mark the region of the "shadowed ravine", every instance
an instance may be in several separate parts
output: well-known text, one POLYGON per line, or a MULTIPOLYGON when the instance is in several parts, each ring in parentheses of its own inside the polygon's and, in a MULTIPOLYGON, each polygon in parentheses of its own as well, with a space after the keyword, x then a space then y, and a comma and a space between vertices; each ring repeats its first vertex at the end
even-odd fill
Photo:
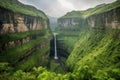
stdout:
MULTIPOLYGON (((54 70, 55 72, 59 72, 59 69, 60 67, 62 69, 62 73, 66 73, 65 61, 63 62, 61 57, 62 57, 64 56, 60 54, 63 54, 61 53, 62 51, 60 50, 58 49, 61 49, 58 47, 61 47, 59 46, 63 44, 61 43, 62 44, 58 44, 59 42, 59 40, 57 40, 58 36, 57 37, 58 34, 57 33, 53 33, 53 39, 51 41, 51 58, 50 63, 55 63, 54 67, 55 66, 56 66, 55 69, 54 70), (58 67, 55 65, 59 65, 59 67, 58 69, 58 67), (61 52, 58 52, 60 51, 61 51, 61 52)), ((61 72, 61 71, 60 70, 60 72, 61 72)))

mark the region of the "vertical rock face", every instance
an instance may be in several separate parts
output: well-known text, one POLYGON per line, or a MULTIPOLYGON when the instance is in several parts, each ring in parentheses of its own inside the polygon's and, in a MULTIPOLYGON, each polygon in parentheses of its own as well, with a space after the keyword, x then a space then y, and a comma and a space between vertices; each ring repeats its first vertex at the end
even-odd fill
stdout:
POLYGON ((24 22, 24 17, 20 16, 15 16, 16 20, 15 18, 16 26, 16 31, 19 32, 23 32, 28 31, 28 29, 24 22))
POLYGON ((91 16, 87 19, 88 25, 95 28, 107 28, 120 29, 120 14, 119 16, 120 12, 120 7, 115 9, 114 9, 110 11, 100 14, 91 16))
POLYGON ((24 16, 18 14, 14 16, 15 18, 15 23, 12 24, 16 24, 16 31, 19 32, 23 32, 28 31, 28 29, 24 22, 24 16))
POLYGON ((85 24, 87 20, 87 23, 90 27, 95 28, 103 29, 107 28, 120 29, 120 14, 119 16, 120 12, 120 7, 117 8, 113 9, 113 10, 102 13, 96 14, 93 15, 84 19, 85 18, 60 18, 58 21, 58 25, 62 27, 73 26, 79 25, 80 27, 84 22, 85 24))
POLYGON ((63 19, 59 19, 58 22, 58 26, 64 27, 69 26, 74 26, 79 25, 79 19, 77 18, 67 18, 63 19))
POLYGON ((23 32, 31 30, 40 30, 44 27, 47 28, 47 23, 44 19, 43 21, 42 18, 38 17, 30 16, 22 14, 16 13, 14 13, 10 11, 3 8, 0 8, 0 32, 1 34, 8 33, 23 32))
POLYGON ((1 8, 0 9, 0 32, 3 33, 14 33, 15 32, 13 22, 13 18, 12 20, 13 16, 13 13, 10 12, 10 14, 8 10, 1 8))
MULTIPOLYGON (((102 13, 102 9, 104 8, 100 7, 101 11, 99 10, 98 12, 97 10, 95 11, 93 10, 98 8, 96 7, 92 9, 90 9, 83 11, 80 13, 80 11, 74 13, 72 12, 68 13, 64 16, 58 19, 58 25, 62 27, 73 26, 77 26, 75 25, 80 26, 85 24, 88 25, 93 28, 105 29, 105 28, 120 29, 120 8, 118 5, 115 9, 114 7, 112 8, 108 8, 108 10, 104 11, 104 9, 102 13), (89 12, 94 12, 92 13, 89 12)), ((114 3, 113 3, 115 6, 115 3, 120 4, 118 1, 114 3)), ((113 6, 112 4, 110 5, 113 6)), ((108 6, 107 4, 106 6, 108 6)))
MULTIPOLYGON (((16 40, 12 39, 10 41, 6 42, 3 41, 1 36, 5 34, 17 33, 21 32, 25 32, 29 31, 38 30, 46 29, 48 28, 48 24, 47 19, 43 19, 42 17, 32 16, 19 13, 15 12, 12 11, 4 8, 0 7, 0 41, 2 41, 0 44, 0 51, 4 51, 3 50, 2 48, 6 49, 10 47, 13 47, 17 45, 21 45, 26 43, 30 41, 30 35, 25 37, 21 39, 20 37, 19 41, 17 38, 16 40)), ((36 35, 38 34, 34 35, 32 36, 38 36, 36 35)))
POLYGON ((15 32, 13 24, 9 23, 10 24, 6 23, 3 23, 5 24, 1 24, 1 33, 14 33, 15 32))
MULTIPOLYGON (((35 18, 33 22, 33 26, 31 26, 31 30, 38 30, 42 29, 41 25, 42 27, 40 20, 36 18, 35 18)), ((31 23, 31 25, 32 25, 32 24, 31 23)))

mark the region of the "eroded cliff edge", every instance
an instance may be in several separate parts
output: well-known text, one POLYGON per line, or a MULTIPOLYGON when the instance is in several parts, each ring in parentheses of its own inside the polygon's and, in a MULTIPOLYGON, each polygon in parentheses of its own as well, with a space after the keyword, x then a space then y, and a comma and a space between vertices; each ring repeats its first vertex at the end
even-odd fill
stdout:
POLYGON ((99 28, 103 29, 107 28, 120 29, 120 14, 119 16, 120 8, 120 1, 116 1, 116 2, 110 4, 106 4, 102 5, 104 4, 99 5, 94 8, 91 8, 87 10, 83 11, 74 11, 70 12, 58 19, 58 26, 62 27, 73 26, 83 26, 83 25, 85 26, 86 24, 91 27, 95 28, 99 28))
POLYGON ((38 10, 34 7, 27 5, 25 5, 16 0, 10 0, 12 1, 6 0, 4 0, 0 2, 0 57, 1 57, 0 61, 3 62, 7 62, 15 66, 17 66, 17 68, 28 69, 28 70, 34 66, 43 65, 47 65, 47 61, 49 57, 49 44, 51 37, 51 32, 49 26, 49 21, 47 17, 42 11, 38 10), (26 67, 31 66, 28 68, 26 67), (43 57, 45 58, 42 58, 43 57), (30 59, 32 60, 29 60, 30 59))

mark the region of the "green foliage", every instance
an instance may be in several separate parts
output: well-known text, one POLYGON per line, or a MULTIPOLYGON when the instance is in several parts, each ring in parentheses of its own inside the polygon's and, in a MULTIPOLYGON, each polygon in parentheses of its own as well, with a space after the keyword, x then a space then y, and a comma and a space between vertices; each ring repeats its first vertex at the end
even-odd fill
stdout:
POLYGON ((56 74, 55 72, 51 72, 42 67, 38 67, 37 69, 35 66, 31 72, 25 72, 21 70, 17 70, 16 72, 12 73, 13 72, 9 73, 4 73, 0 74, 0 80, 6 80, 4 79, 11 80, 74 80, 72 78, 72 74, 70 73, 63 75, 65 74, 56 74))
POLYGON ((25 59, 27 60, 19 62, 15 65, 15 69, 21 69, 27 71, 31 70, 31 68, 33 68, 35 66, 44 66, 45 67, 47 65, 49 56, 49 44, 45 44, 47 45, 43 47, 38 50, 37 50, 32 54, 26 58, 25 59))
MULTIPOLYGON (((79 39, 74 46, 74 48, 72 52, 67 60, 67 67, 73 72, 69 73, 69 72, 65 74, 56 73, 48 70, 42 67, 35 68, 35 66, 32 71, 27 72, 21 71, 23 70, 18 70, 15 72, 10 71, 7 73, 4 72, 0 73, 0 79, 3 80, 7 79, 8 80, 119 80, 120 76, 120 69, 119 54, 120 44, 118 36, 117 36, 120 31, 120 30, 111 30, 101 31, 101 30, 96 32, 96 30, 91 29, 90 31, 86 30, 81 31, 79 34, 79 39)), ((35 53, 36 55, 34 58, 33 57, 29 57, 30 60, 38 57, 40 57, 43 55, 39 56, 40 54, 39 55, 39 50, 35 53)), ((44 53, 46 47, 42 50, 40 50, 40 53, 44 53)), ((27 63, 32 63, 28 61, 27 63)), ((50 65, 54 65, 53 63, 50 65)))
POLYGON ((119 64, 120 66, 119 59, 119 55, 120 43, 118 38, 114 36, 118 35, 118 31, 120 34, 120 30, 112 30, 100 31, 95 32, 96 30, 94 32, 94 29, 91 33, 91 31, 85 32, 81 32, 81 36, 78 42, 76 43, 74 48, 72 52, 67 60, 67 65, 70 70, 73 70, 73 73, 77 74, 78 79, 83 80, 87 79, 98 80, 104 80, 111 79, 116 80, 120 78, 119 75, 120 71, 119 70, 119 64), (74 63, 75 62, 77 63, 74 63))
POLYGON ((28 5, 25 5, 21 3, 17 0, 1 0, 0 3, 0 7, 2 7, 6 9, 10 10, 16 13, 19 13, 28 15, 33 16, 42 17, 43 19, 47 19, 47 16, 41 11, 32 6, 28 5))
POLYGON ((118 1, 115 2, 110 4, 108 4, 104 5, 104 6, 92 8, 82 12, 84 15, 84 17, 88 17, 92 15, 103 13, 111 10, 116 8, 120 7, 120 2, 118 1))
POLYGON ((58 73, 64 73, 64 72, 60 64, 56 61, 52 59, 49 60, 49 66, 51 66, 47 69, 50 71, 58 73))
POLYGON ((11 77, 11 79, 16 80, 35 80, 35 75, 31 74, 33 73, 28 72, 24 72, 21 70, 19 70, 15 72, 11 77))
MULTIPOLYGON (((26 69, 27 70, 32 69, 30 68, 32 67, 36 65, 36 66, 40 65, 44 66, 43 65, 45 66, 47 63, 49 52, 49 42, 48 42, 51 36, 51 33, 50 35, 49 30, 44 31, 43 29, 44 32, 41 33, 45 33, 43 34, 45 35, 39 36, 35 39, 34 40, 30 40, 30 41, 24 44, 9 48, 0 55, 0 61, 5 62, 9 62, 11 64, 17 65, 13 67, 16 67, 17 70, 19 68, 24 70, 26 69), (35 49, 37 50, 31 53, 31 54, 29 53, 31 49, 36 48, 35 46, 39 44, 42 44, 39 46, 44 46, 39 49, 35 49), (25 60, 21 62, 21 61, 19 62, 20 59, 23 59, 26 58, 25 60), (38 63, 38 61, 40 62, 42 63, 38 63), (28 66, 32 66, 30 67, 28 66)), ((29 34, 38 34, 39 32, 39 35, 41 31, 34 31, 29 34)), ((30 32, 25 32, 28 33, 30 32)), ((15 34, 10 34, 13 35, 15 34)))
POLYGON ((39 35, 44 36, 46 31, 44 30, 32 30, 34 31, 22 32, 18 33, 6 34, 0 34, 1 39, 0 40, 1 43, 6 43, 10 41, 19 40, 25 38, 29 36, 35 35, 39 35))
MULTIPOLYGON (((6 56, 5 57, 8 57, 9 61, 12 62, 17 60, 15 59, 19 59, 20 55, 26 54, 24 53, 27 51, 37 44, 43 41, 44 40, 43 37, 40 37, 35 40, 32 40, 22 45, 23 46, 20 45, 13 47, 7 49, 4 53, 8 53, 4 55, 6 56)), ((8 58, 4 58, 6 59, 8 58)), ((3 57, 3 56, 2 55, 2 57, 3 57)))
POLYGON ((83 17, 81 11, 71 11, 73 12, 69 12, 65 15, 60 18, 82 18, 83 17))
POLYGON ((12 67, 9 66, 9 63, 5 62, 1 62, 0 65, 0 73, 4 72, 8 72, 13 69, 12 68, 12 67))
POLYGON ((74 44, 78 41, 79 37, 79 34, 82 29, 82 26, 81 28, 77 26, 72 26, 70 27, 64 27, 66 28, 62 27, 57 27, 55 31, 58 33, 57 36, 57 43, 58 53, 60 56, 62 61, 65 63, 66 60, 69 55, 73 49, 74 48, 74 44), (63 59, 65 60, 62 60, 63 59))

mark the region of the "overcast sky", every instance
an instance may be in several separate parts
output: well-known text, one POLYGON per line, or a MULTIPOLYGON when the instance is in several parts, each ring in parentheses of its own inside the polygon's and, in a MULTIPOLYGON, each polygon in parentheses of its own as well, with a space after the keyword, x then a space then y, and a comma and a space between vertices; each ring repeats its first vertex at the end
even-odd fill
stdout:
POLYGON ((117 0, 18 0, 21 2, 25 4, 29 4, 32 5, 46 13, 48 15, 54 17, 58 17, 62 16, 68 12, 72 11, 73 10, 84 10, 89 8, 94 7, 97 5, 104 3, 110 3, 115 1, 117 0))

